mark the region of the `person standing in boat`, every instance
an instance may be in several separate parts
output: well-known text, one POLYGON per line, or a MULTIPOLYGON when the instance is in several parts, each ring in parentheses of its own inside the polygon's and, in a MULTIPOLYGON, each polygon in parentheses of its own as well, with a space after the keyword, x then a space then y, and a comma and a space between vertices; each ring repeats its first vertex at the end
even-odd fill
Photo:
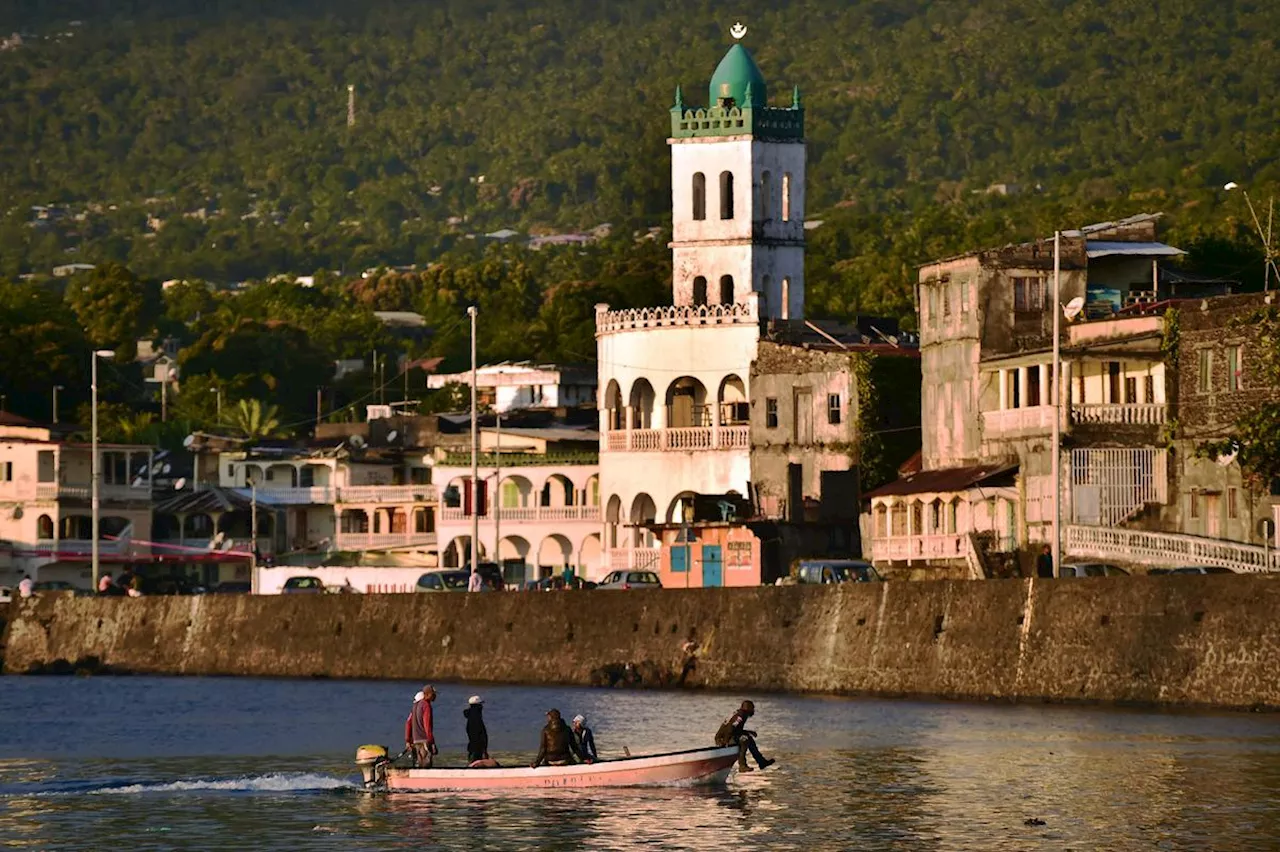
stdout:
POLYGON ((432 686, 428 685, 415 695, 410 714, 406 720, 405 733, 406 748, 413 751, 415 768, 431 768, 433 761, 433 756, 439 752, 434 738, 432 702, 436 699, 436 693, 432 686))
POLYGON ((468 701, 468 706, 464 711, 468 741, 468 765, 489 759, 487 730, 483 717, 483 701, 479 695, 472 695, 468 701))
POLYGON ((746 755, 749 750, 761 770, 773 764, 774 760, 763 757, 755 742, 756 732, 745 729, 745 725, 750 717, 754 715, 754 703, 745 699, 737 711, 723 722, 715 736, 716 746, 723 747, 734 744, 738 745, 738 772, 748 772, 753 771, 746 761, 746 755))
POLYGON ((584 715, 577 714, 572 721, 571 734, 578 754, 585 763, 590 764, 595 762, 599 759, 596 749, 592 730, 586 724, 584 715))
POLYGON ((536 768, 543 765, 562 766, 573 764, 575 756, 582 759, 570 730, 565 724, 558 709, 552 709, 547 712, 547 723, 542 730, 539 751, 531 767, 536 768))

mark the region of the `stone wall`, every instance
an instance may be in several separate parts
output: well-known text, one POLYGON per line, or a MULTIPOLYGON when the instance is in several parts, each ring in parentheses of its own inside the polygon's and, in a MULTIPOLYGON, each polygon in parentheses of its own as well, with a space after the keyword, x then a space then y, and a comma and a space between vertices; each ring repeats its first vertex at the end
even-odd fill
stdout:
POLYGON ((120 599, 45 597, 15 605, 7 639, 6 671, 17 672, 92 656, 119 670, 173 674, 425 679, 588 685, 612 665, 633 664, 650 685, 673 679, 687 660, 680 647, 692 636, 700 645, 687 685, 720 689, 1014 700, 1085 701, 1228 707, 1280 707, 1280 623, 1272 617, 1280 604, 1280 584, 1260 576, 1179 576, 1039 581, 935 582, 659 591, 337 596, 226 596, 120 599))

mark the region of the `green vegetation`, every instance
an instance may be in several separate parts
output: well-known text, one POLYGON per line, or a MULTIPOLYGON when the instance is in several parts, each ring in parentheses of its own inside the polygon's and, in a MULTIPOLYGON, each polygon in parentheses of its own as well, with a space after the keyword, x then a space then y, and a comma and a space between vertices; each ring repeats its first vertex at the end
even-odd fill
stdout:
POLYGON ((129 356, 138 336, 182 342, 182 392, 170 412, 185 425, 221 426, 216 408, 254 399, 278 405, 281 430, 300 429, 313 414, 316 389, 324 386, 326 413, 402 389, 392 368, 382 392, 364 374, 334 383, 333 360, 382 354, 443 355, 456 367, 467 351, 466 305, 481 305, 481 357, 585 361, 593 357, 592 305, 651 305, 669 299, 670 262, 663 240, 636 239, 650 226, 669 227, 668 111, 678 83, 690 105, 705 104, 705 84, 728 45, 727 26, 739 16, 777 104, 789 103, 793 83, 804 95, 809 156, 806 215, 825 223, 808 234, 807 303, 810 316, 887 315, 911 323, 914 267, 930 258, 1147 210, 1167 211, 1170 240, 1190 250, 1189 270, 1258 282, 1263 263, 1241 197, 1220 191, 1226 180, 1245 182, 1258 203, 1280 182, 1273 117, 1280 108, 1279 5, 1258 2, 1022 0, 940 3, 921 0, 747 0, 734 6, 659 0, 614 4, 583 0, 391 2, 189 0, 25 2, 0 9, 0 32, 28 32, 23 44, 0 54, 0 276, 37 275, 31 282, 0 286, 0 387, 10 410, 45 418, 52 383, 67 385, 67 407, 83 402, 90 345, 114 348, 119 358, 102 376, 104 399, 137 406, 151 396, 129 356), (583 230, 609 222, 615 235, 591 247, 531 250, 468 238, 508 226, 529 234, 583 230), (414 310, 426 315, 432 337, 395 340, 373 315, 374 310, 414 310), (93 274, 62 289, 39 277, 69 261, 100 264, 93 274), (217 282, 264 281, 233 296, 198 284, 156 287, 172 278, 217 282), (356 86, 356 125, 347 127, 347 84, 356 86), (358 276, 363 269, 412 265, 417 271, 358 276), (297 287, 291 277, 314 272, 316 287, 297 287), (1010 196, 985 191, 993 184, 1018 185, 1010 196))

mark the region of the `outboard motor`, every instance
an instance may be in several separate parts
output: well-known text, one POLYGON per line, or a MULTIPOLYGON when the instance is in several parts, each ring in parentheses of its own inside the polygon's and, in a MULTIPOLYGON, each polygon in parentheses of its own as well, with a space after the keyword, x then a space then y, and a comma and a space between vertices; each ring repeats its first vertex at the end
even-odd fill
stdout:
POLYGON ((387 767, 390 762, 387 749, 383 746, 366 744, 359 747, 356 753, 356 764, 361 770, 366 789, 374 789, 385 787, 387 778, 387 767))

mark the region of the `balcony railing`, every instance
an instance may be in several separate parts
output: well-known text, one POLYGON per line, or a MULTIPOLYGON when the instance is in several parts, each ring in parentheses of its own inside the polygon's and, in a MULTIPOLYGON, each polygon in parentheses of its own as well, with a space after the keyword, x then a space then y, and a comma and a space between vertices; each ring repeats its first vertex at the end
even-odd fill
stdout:
POLYGON ((1072 404, 1071 409, 1071 423, 1076 424, 1091 425, 1095 424, 1108 425, 1160 425, 1166 423, 1167 409, 1166 404, 1072 404))
MULTIPOLYGON (((54 483, 37 483, 36 488, 36 498, 40 500, 71 499, 89 501, 92 497, 92 488, 90 484, 78 485, 69 485, 54 483)), ((99 487, 100 498, 106 500, 150 500, 152 495, 150 483, 139 486, 101 483, 99 487)))
POLYGON ((911 561, 935 559, 958 559, 966 557, 965 546, 965 536, 960 534, 933 534, 929 535, 890 537, 878 537, 872 540, 871 552, 873 561, 911 561))
POLYGON ((347 533, 341 532, 334 535, 334 549, 341 551, 378 550, 436 546, 437 541, 436 533, 347 533))
MULTIPOLYGON (((565 451, 541 454, 518 452, 505 452, 498 454, 488 452, 480 453, 476 461, 478 467, 488 468, 532 467, 537 466, 546 467, 566 465, 588 465, 597 464, 599 460, 598 451, 565 451)), ((443 467, 468 467, 472 464, 470 452, 447 452, 439 464, 443 467)))
POLYGON ((1280 554, 1268 548, 1224 540, 1185 535, 1118 528, 1071 525, 1066 528, 1066 551, 1072 557, 1112 558, 1160 567, 1197 566, 1218 566, 1244 573, 1280 571, 1280 554))
POLYGON ((670 327, 692 327, 757 324, 759 320, 759 312, 755 298, 744 302, 725 305, 694 305, 655 307, 613 311, 597 308, 596 327, 597 335, 625 331, 670 327))
MULTIPOLYGON (((528 507, 500 508, 499 513, 500 522, 507 523, 554 521, 580 521, 599 522, 601 518, 600 506, 570 506, 568 507, 528 507)), ((461 508, 452 508, 444 507, 440 513, 441 520, 446 522, 468 520, 473 516, 461 508)), ((492 506, 479 516, 485 518, 493 518, 492 506)))
POLYGON ((1052 429, 1054 410, 1053 406, 1035 406, 1023 408, 983 411, 982 416, 984 434, 988 437, 1004 437, 1031 432, 1049 431, 1052 429))
POLYGON ((618 452, 690 452, 694 451, 748 449, 750 444, 749 426, 743 425, 714 427, 677 427, 671 428, 618 430, 607 432, 605 444, 607 450, 618 452))
MULTIPOLYGON (((357 486, 271 487, 261 487, 256 490, 256 498, 259 502, 271 505, 324 505, 338 503, 388 503, 403 504, 419 502, 437 502, 435 485, 361 485, 357 486)), ((230 489, 247 499, 253 491, 248 488, 230 489)))
POLYGON ((654 548, 616 548, 607 551, 606 565, 610 571, 619 570, 646 570, 657 571, 659 567, 661 550, 654 548))

